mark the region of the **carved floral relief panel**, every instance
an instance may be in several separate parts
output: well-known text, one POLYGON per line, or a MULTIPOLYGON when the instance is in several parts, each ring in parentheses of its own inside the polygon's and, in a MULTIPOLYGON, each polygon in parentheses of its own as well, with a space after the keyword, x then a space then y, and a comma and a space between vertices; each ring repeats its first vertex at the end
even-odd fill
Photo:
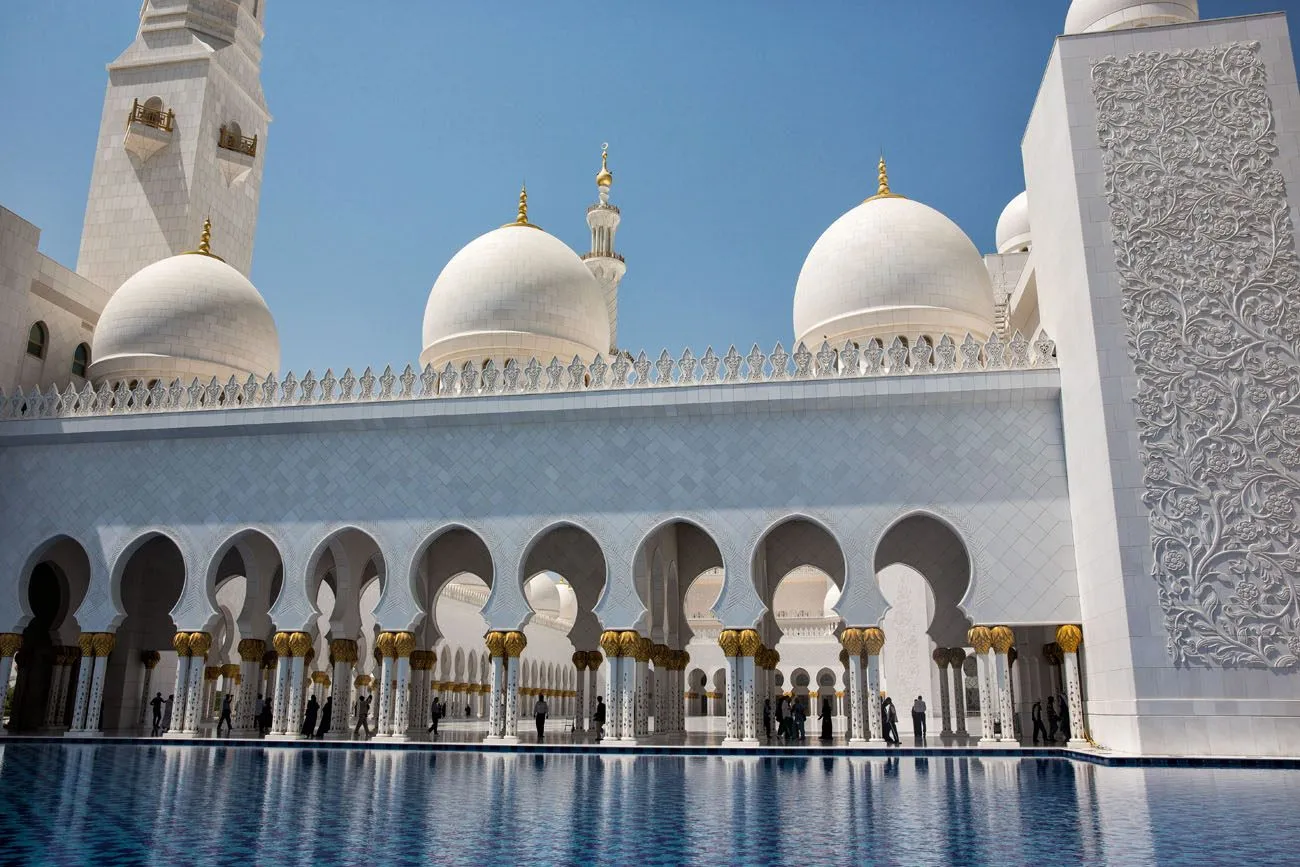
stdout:
POLYGON ((1094 61, 1092 79, 1129 350, 1138 377, 1138 426, 1153 550, 1153 566, 1173 658, 1178 665, 1290 668, 1300 665, 1300 532, 1300 361, 1300 271, 1259 44, 1235 43, 1205 49, 1138 53, 1094 61))

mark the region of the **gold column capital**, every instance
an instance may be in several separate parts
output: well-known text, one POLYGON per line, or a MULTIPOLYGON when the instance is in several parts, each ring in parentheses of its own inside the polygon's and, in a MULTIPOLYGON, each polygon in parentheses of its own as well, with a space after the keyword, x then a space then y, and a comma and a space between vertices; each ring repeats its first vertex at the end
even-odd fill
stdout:
POLYGON ((504 646, 507 656, 517 658, 521 655, 527 644, 527 639, 522 631, 513 630, 505 633, 504 642, 504 646))
POLYGON ((1079 626, 1072 624, 1066 624, 1058 627, 1056 634, 1056 642, 1064 653, 1076 653, 1082 641, 1082 633, 1079 626))
POLYGON ((990 637, 992 645, 996 653, 1001 654, 1006 654, 1015 642, 1014 633, 1010 628, 1004 625, 999 625, 994 627, 990 631, 990 637))
POLYGON ((242 661, 248 662, 261 661, 266 650, 266 643, 260 639, 241 639, 237 646, 238 652, 242 661))
POLYGON ((607 630, 602 633, 599 644, 604 651, 606 657, 611 658, 618 658, 621 654, 621 644, 620 633, 615 630, 607 630))
POLYGON ((886 641, 886 637, 882 628, 874 627, 867 627, 862 630, 863 638, 863 650, 866 656, 878 656, 886 641))
POLYGON ((311 637, 308 633, 299 631, 290 633, 288 643, 290 654, 294 657, 301 657, 306 659, 313 643, 311 637))
POLYGON ((399 631, 394 633, 393 647, 395 656, 399 658, 409 658, 411 654, 416 648, 416 639, 413 633, 405 631, 399 631))
POLYGON ((986 654, 992 645, 992 635, 989 627, 978 625, 973 627, 968 631, 967 640, 972 646, 978 654, 986 654))
POLYGON ((501 657, 505 655, 505 632, 494 630, 488 632, 485 636, 485 642, 491 658, 501 657))
POLYGON ((22 648, 22 635, 15 633, 0 633, 0 657, 12 657, 22 648))
POLYGON ((723 629, 719 635, 718 641, 725 657, 731 658, 738 655, 740 643, 740 635, 738 631, 733 629, 723 629))

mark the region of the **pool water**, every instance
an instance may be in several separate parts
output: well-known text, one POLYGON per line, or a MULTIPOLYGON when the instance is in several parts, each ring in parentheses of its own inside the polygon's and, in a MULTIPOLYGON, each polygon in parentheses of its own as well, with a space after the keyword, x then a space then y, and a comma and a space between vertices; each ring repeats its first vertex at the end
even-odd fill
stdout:
POLYGON ((438 864, 465 865, 574 864, 1075 864, 1295 863, 1300 773, 1284 770, 1101 767, 1062 759, 881 757, 795 758, 505 754, 455 752, 12 743, 0 746, 0 864, 438 864))

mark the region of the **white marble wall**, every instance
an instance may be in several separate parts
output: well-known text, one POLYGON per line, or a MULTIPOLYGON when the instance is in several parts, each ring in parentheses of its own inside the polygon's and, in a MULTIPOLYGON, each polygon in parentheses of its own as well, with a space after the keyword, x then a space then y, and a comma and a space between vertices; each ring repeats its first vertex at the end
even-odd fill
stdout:
MULTIPOLYGON (((1070 495, 1088 662, 1088 714, 1094 738, 1119 750, 1263 755, 1300 753, 1300 677, 1295 671, 1174 666, 1155 580, 1135 402, 1138 385, 1130 355, 1098 127, 1091 69, 1103 57, 1255 42, 1268 73, 1264 88, 1270 101, 1275 138, 1280 151, 1273 161, 1289 190, 1300 189, 1300 101, 1285 20, 1280 14, 1063 38, 1057 41, 1024 141, 1023 153, 1029 192, 1043 326, 1058 333, 1067 460, 1070 468, 1070 495)), ((1291 195, 1291 225, 1297 225, 1297 197, 1291 195)))

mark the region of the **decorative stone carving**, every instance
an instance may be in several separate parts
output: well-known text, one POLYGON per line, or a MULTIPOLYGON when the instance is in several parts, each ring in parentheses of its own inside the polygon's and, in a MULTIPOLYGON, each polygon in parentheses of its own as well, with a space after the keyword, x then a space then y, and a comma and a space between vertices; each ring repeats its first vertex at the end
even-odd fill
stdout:
POLYGON ((1287 668, 1300 666, 1300 417, 1295 396, 1300 369, 1300 265, 1278 155, 1273 119, 1258 43, 1241 42, 1188 51, 1144 52, 1096 60, 1092 72, 1105 184, 1130 355, 1137 377, 1137 423, 1152 544, 1152 565, 1174 664, 1287 668))

